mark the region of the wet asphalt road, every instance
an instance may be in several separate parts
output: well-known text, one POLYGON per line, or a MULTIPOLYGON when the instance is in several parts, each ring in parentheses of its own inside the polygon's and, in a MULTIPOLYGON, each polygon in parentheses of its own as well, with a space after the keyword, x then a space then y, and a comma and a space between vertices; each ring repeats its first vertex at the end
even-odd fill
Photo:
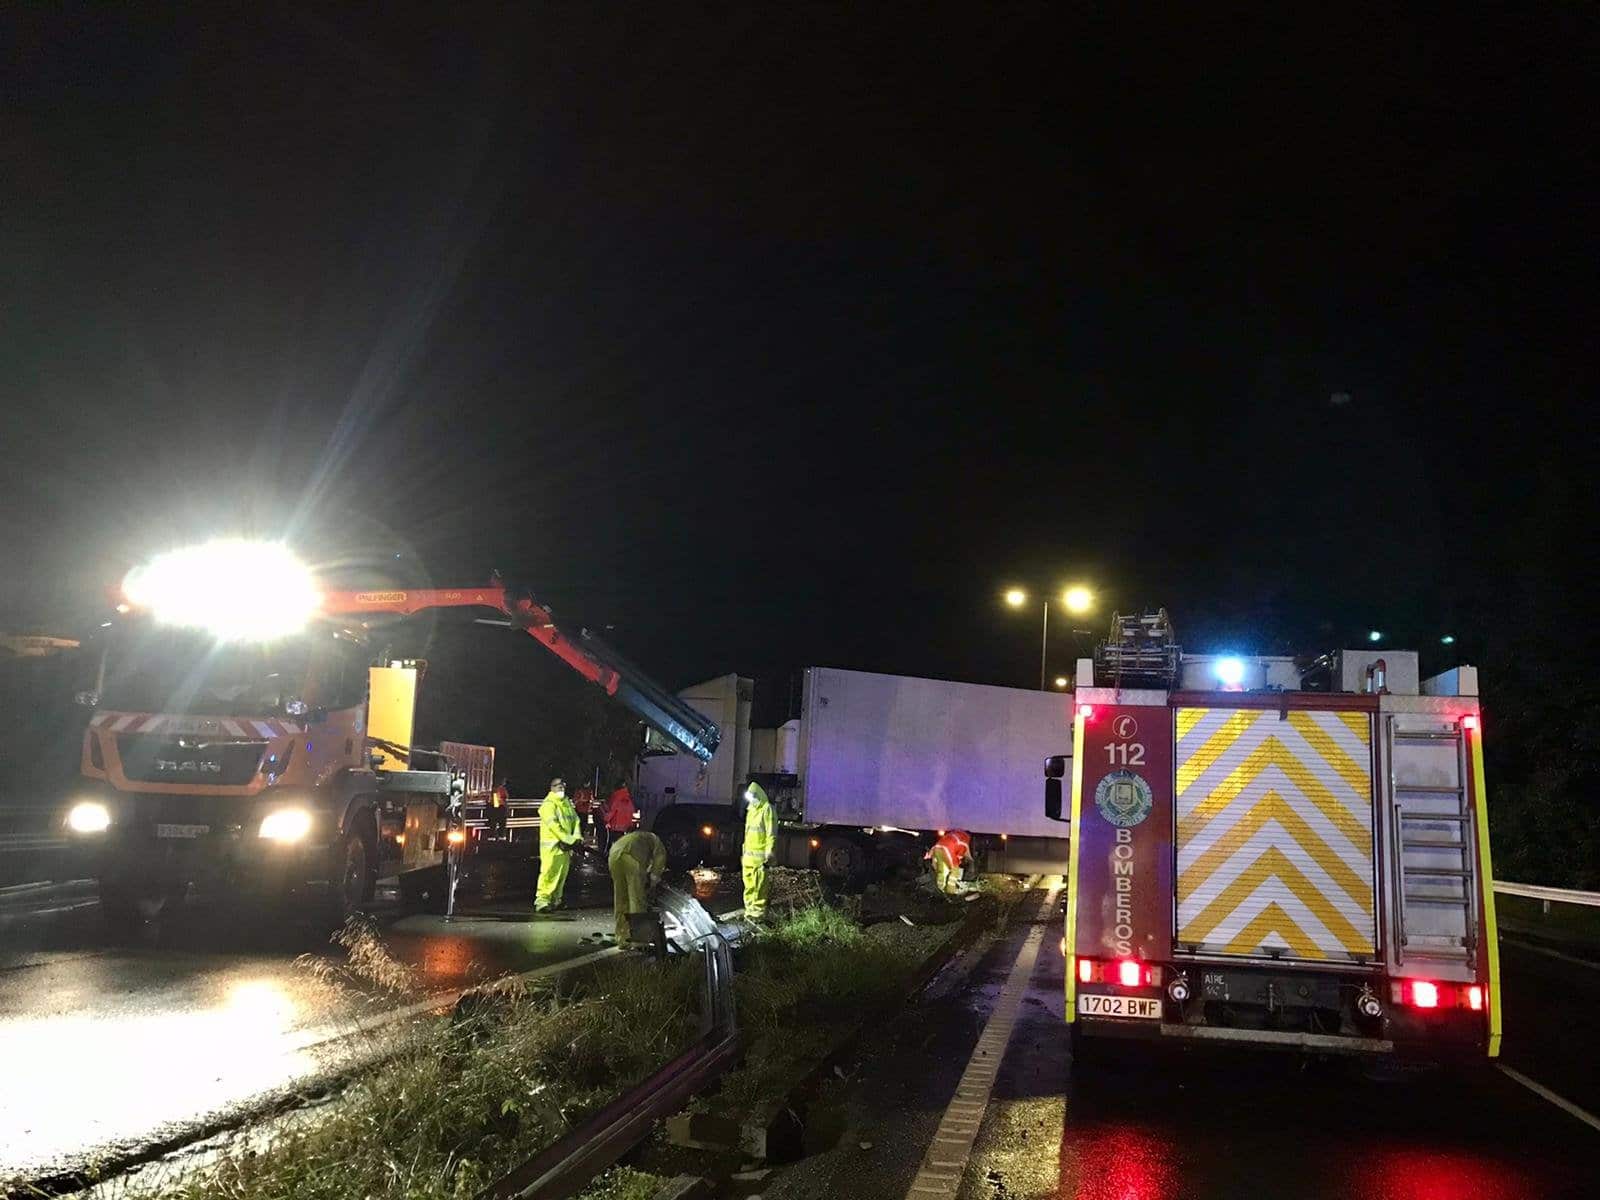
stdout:
MULTIPOLYGON (((373 1050, 371 1036, 352 1036, 400 1007, 498 976, 532 970, 592 954, 601 946, 591 935, 612 930, 610 877, 593 863, 576 866, 567 888, 568 915, 531 918, 532 867, 521 858, 485 865, 451 925, 438 916, 405 912, 381 895, 370 914, 381 945, 405 977, 402 989, 385 988, 373 980, 327 975, 343 958, 322 933, 289 925, 248 923, 235 914, 201 905, 122 940, 107 934, 90 891, 11 896, 0 905, 0 1182, 80 1169, 96 1156, 167 1138, 373 1050)), ((739 902, 720 892, 708 903, 723 910, 739 902)))
MULTIPOLYGON (((1074 1069, 1062 1017, 1062 963, 1053 929, 1034 971, 958 1194, 961 1200, 1069 1197, 1079 1200, 1175 1200, 1194 1197, 1337 1197, 1364 1200, 1500 1200, 1600 1196, 1600 1134, 1492 1069, 1431 1074, 1401 1082, 1376 1082, 1344 1063, 1311 1063, 1276 1054, 1102 1056, 1074 1069)), ((1017 928, 989 952, 956 993, 908 1013, 857 1065, 852 1080, 819 1105, 823 1123, 844 1129, 832 1146, 780 1171, 765 1192, 769 1200, 840 1196, 904 1198, 1024 936, 1017 928)), ((1591 1112, 1599 1111, 1600 972, 1504 944, 1505 1062, 1591 1112)))

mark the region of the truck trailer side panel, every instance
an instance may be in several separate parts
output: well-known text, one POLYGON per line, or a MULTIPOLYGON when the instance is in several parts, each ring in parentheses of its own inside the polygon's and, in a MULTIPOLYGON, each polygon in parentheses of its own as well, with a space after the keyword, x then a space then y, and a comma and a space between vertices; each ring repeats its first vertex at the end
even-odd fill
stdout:
POLYGON ((1039 769, 1045 757, 1069 751, 1070 697, 1063 694, 813 667, 807 673, 800 753, 806 822, 846 826, 891 825, 915 829, 963 828, 971 832, 1060 839, 1064 828, 1044 815, 1037 801, 1039 769))

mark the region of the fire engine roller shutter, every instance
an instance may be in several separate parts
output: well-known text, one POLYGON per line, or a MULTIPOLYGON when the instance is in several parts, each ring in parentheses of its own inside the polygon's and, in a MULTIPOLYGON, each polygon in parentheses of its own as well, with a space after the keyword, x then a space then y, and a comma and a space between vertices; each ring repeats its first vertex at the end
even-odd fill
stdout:
POLYGON ((1374 855, 1370 715, 1358 712, 1182 707, 1176 712, 1177 942, 1206 952, 1316 959, 1371 958, 1375 953, 1374 855))

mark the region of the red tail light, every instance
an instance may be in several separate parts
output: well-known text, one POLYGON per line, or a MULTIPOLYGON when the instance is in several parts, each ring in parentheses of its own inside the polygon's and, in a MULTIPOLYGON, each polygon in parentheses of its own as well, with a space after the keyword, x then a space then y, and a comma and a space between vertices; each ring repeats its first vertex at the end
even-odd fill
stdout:
POLYGON ((1139 963, 1132 960, 1124 960, 1118 963, 1117 980, 1120 985, 1126 987, 1136 987, 1140 985, 1143 973, 1139 963))
POLYGON ((1094 713, 1094 709, 1093 705, 1087 704, 1080 704, 1077 709, 1077 715, 1086 721, 1093 718, 1094 713))
POLYGON ((1411 985, 1411 1003, 1413 1007, 1430 1009, 1438 1007, 1439 999, 1439 989, 1435 983, 1424 981, 1413 981, 1411 985))
POLYGON ((1478 729, 1479 720, 1476 715, 1469 714, 1462 717, 1461 722, 1462 728, 1469 731, 1478 729))
POLYGON ((1467 989, 1468 1003, 1469 1008, 1475 1011, 1481 1011, 1483 1007, 1483 988, 1479 985, 1473 984, 1467 989))
POLYGON ((1094 963, 1089 958, 1079 958, 1077 965, 1077 975, 1079 982, 1087 983, 1093 981, 1094 975, 1094 963))

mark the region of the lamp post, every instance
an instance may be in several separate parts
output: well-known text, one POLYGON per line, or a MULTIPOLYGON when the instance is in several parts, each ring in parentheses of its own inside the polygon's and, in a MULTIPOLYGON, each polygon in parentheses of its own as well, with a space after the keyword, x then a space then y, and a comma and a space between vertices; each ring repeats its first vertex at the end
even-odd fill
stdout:
MULTIPOLYGON (((1088 588, 1081 585, 1075 585, 1064 589, 1060 601, 1071 615, 1082 615, 1090 611, 1093 606, 1093 595, 1088 588)), ((1047 690, 1049 677, 1047 667, 1050 597, 1046 595, 1041 598, 1042 610, 1040 676, 1039 690, 1047 690)), ((1004 601, 1011 608, 1020 609, 1028 603, 1029 595, 1025 589, 1011 586, 1004 594, 1004 601)))

